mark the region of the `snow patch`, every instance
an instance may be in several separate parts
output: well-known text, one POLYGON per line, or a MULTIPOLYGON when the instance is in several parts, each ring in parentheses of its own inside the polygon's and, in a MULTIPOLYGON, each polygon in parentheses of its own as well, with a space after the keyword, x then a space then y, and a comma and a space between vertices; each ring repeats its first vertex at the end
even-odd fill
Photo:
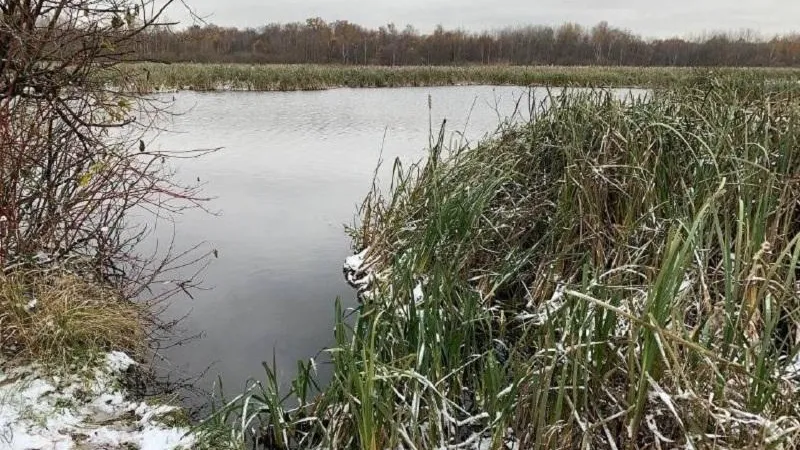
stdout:
POLYGON ((36 298, 32 298, 25 306, 25 308, 24 308, 26 312, 30 312, 34 310, 36 307, 38 302, 36 298))
POLYGON ((117 351, 106 354, 106 367, 111 371, 118 374, 126 371, 132 366, 136 364, 127 354, 117 351))
POLYGON ((347 271, 356 272, 360 271, 361 267, 364 263, 365 257, 368 250, 369 249, 365 249, 357 254, 349 256, 345 259, 344 265, 344 269, 347 271))
POLYGON ((65 377, 49 377, 36 365, 8 368, 0 359, 0 450, 61 450, 103 448, 131 445, 142 450, 153 450, 191 448, 196 441, 186 428, 163 426, 156 419, 176 409, 170 406, 156 406, 128 401, 126 392, 119 387, 120 375, 136 364, 129 356, 120 351, 107 354, 101 365, 88 375, 73 374, 65 377))
POLYGON ((126 444, 133 445, 140 450, 160 450, 180 448, 189 448, 190 445, 183 436, 185 432, 175 429, 168 429, 151 426, 146 426, 140 431, 122 431, 108 427, 102 427, 94 430, 89 436, 88 442, 98 446, 111 447, 119 447, 126 444))
POLYGON ((343 273, 348 284, 352 287, 358 290, 359 297, 368 292, 374 281, 375 275, 370 271, 365 259, 370 248, 366 248, 357 254, 346 257, 343 267, 343 273))
POLYGON ((413 300, 417 303, 424 301, 424 296, 422 284, 420 281, 415 287, 412 292, 413 296, 413 300))
POLYGON ((800 353, 797 353, 794 357, 787 365, 784 370, 784 374, 785 378, 791 380, 798 379, 800 382, 800 353))
MULTIPOLYGON (((566 285, 562 283, 558 283, 557 286, 549 300, 539 305, 534 312, 522 313, 516 317, 516 320, 530 322, 538 326, 543 325, 555 314, 565 306, 564 295, 566 289, 566 285)), ((532 300, 529 300, 528 304, 528 308, 533 308, 532 300)))

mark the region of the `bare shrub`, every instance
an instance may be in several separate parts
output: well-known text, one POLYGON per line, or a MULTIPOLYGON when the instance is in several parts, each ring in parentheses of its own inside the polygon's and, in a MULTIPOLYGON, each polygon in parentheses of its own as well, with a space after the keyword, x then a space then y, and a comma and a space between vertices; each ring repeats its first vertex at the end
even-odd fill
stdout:
MULTIPOLYGON (((196 157, 204 152, 153 152, 141 138, 167 106, 156 99, 137 96, 126 91, 124 77, 115 77, 116 85, 108 84, 107 77, 121 61, 130 59, 129 44, 143 30, 163 24, 160 17, 173 0, 10 0, 0 3, 0 183, 0 265, 7 275, 24 271, 30 279, 47 273, 44 269, 59 268, 90 282, 113 287, 123 298, 131 299, 142 293, 164 271, 199 261, 203 256, 171 251, 157 259, 138 254, 137 247, 148 229, 131 222, 132 212, 176 213, 204 202, 197 186, 176 184, 168 167, 171 157, 196 157)), ((162 298, 192 286, 192 280, 178 280, 159 294, 162 298)))

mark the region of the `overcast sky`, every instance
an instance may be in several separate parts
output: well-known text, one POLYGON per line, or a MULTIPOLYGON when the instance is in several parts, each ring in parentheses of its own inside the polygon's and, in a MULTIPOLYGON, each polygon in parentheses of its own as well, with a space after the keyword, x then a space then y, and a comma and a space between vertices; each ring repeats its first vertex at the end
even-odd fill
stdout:
MULTIPOLYGON (((558 24, 568 21, 590 26, 604 19, 612 25, 628 29, 644 37, 695 36, 705 31, 753 29, 766 36, 800 29, 800 0, 185 0, 209 22, 224 26, 255 27, 274 22, 302 21, 309 17, 321 17, 327 21, 343 19, 370 27, 376 27, 393 22, 401 28, 410 23, 423 32, 428 32, 439 23, 448 28, 463 28, 473 31, 489 30, 510 25, 531 24, 558 24)), ((188 19, 182 9, 174 9, 169 14, 170 18, 180 20, 185 24, 188 19)))

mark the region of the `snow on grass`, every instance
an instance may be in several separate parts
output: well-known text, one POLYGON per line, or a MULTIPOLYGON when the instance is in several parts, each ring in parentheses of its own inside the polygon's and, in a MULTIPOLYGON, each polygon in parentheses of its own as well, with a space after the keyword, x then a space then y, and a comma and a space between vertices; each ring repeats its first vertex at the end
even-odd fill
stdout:
POLYGON ((85 375, 74 374, 64 378, 46 376, 40 368, 34 365, 4 369, 4 364, 0 360, 0 450, 54 450, 114 448, 124 446, 146 450, 190 448, 196 441, 184 428, 166 426, 158 422, 159 418, 175 410, 172 406, 155 406, 128 400, 126 392, 120 386, 120 378, 135 362, 123 352, 108 353, 100 366, 85 375))
POLYGON ((424 301, 424 296, 423 287, 421 282, 419 282, 415 287, 412 292, 413 300, 417 303, 424 301))
POLYGON ((345 278, 349 285, 361 292, 367 291, 372 281, 372 275, 364 268, 365 259, 368 249, 365 249, 357 254, 349 256, 345 259, 343 267, 345 278))
POLYGON ((189 448, 191 444, 184 436, 185 432, 179 429, 173 428, 165 428, 151 425, 147 425, 137 430, 131 431, 127 431, 116 429, 109 427, 102 427, 93 431, 89 441, 90 443, 98 446, 98 448, 117 447, 127 444, 135 446, 141 450, 158 450, 180 448, 189 448))
POLYGON ((800 353, 798 353, 790 360, 786 366, 783 371, 783 375, 784 379, 791 381, 795 386, 797 391, 800 391, 800 386, 797 385, 800 384, 800 353))
POLYGON ((360 301, 368 300, 374 297, 376 284, 385 280, 387 273, 377 273, 373 270, 374 262, 369 260, 368 255, 370 250, 369 247, 356 254, 346 257, 343 267, 343 271, 346 282, 352 287, 357 290, 357 296, 360 301))
POLYGON ((532 299, 529 299, 527 306, 528 309, 535 309, 536 311, 532 313, 530 312, 520 314, 515 318, 520 321, 528 321, 536 325, 543 325, 566 305, 564 298, 564 293, 566 290, 566 284, 559 282, 554 292, 549 300, 535 307, 532 299))
POLYGON ((364 250, 357 254, 346 257, 344 264, 344 269, 348 271, 356 272, 360 271, 362 265, 363 265, 368 248, 364 250))
POLYGON ((128 370, 132 366, 136 364, 128 355, 122 352, 112 352, 107 354, 106 359, 106 367, 112 372, 120 373, 128 370))

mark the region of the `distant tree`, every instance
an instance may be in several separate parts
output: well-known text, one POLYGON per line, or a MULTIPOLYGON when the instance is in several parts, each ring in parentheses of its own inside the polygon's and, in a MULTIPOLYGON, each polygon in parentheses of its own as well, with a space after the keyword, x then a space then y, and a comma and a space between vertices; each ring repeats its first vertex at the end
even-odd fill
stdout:
POLYGON ((267 25, 258 30, 228 28, 223 30, 211 25, 174 32, 163 27, 151 27, 137 38, 136 52, 142 57, 170 61, 377 64, 385 65, 503 64, 627 65, 709 66, 728 65, 760 66, 800 64, 800 52, 797 48, 795 36, 780 36, 767 41, 751 30, 740 30, 734 33, 711 33, 691 39, 662 39, 648 40, 603 21, 588 29, 572 22, 555 28, 547 26, 512 27, 493 32, 469 32, 462 30, 447 30, 440 24, 430 33, 422 34, 408 24, 401 32, 394 23, 371 30, 345 20, 327 22, 316 16, 303 22, 267 25))

